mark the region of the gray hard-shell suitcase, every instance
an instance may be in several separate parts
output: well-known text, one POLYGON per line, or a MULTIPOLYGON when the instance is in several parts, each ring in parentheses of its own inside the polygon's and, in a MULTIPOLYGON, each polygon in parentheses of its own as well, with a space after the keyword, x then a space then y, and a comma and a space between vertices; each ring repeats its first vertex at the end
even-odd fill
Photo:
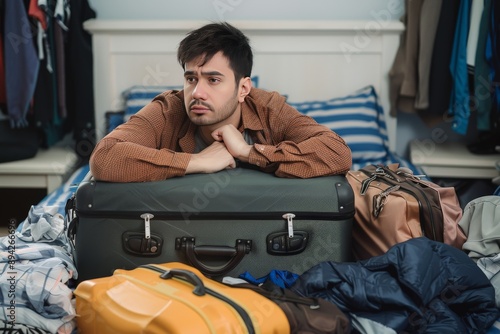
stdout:
POLYGON ((351 235, 354 212, 354 197, 352 189, 344 175, 302 179, 279 178, 273 175, 250 169, 238 168, 211 174, 194 174, 162 181, 138 183, 112 183, 95 181, 89 173, 76 190, 73 204, 75 217, 70 229, 75 237, 75 257, 79 281, 111 275, 116 268, 131 269, 143 264, 160 263, 177 261, 192 265, 209 277, 219 279, 225 276, 236 277, 246 271, 255 277, 262 277, 274 270, 285 270, 299 274, 321 261, 347 261, 351 259, 351 235))

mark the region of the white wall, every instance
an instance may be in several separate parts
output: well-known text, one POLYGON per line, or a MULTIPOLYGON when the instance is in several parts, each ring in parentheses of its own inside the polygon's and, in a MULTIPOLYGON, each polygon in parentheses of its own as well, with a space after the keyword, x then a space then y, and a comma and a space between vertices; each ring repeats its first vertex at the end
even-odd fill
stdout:
POLYGON ((320 20, 341 19, 345 20, 366 19, 385 20, 389 19, 398 20, 404 11, 404 0, 398 0, 263 0, 138 0, 88 0, 100 19, 174 19, 178 20, 189 19, 197 19, 214 21, 252 19, 301 20, 320 20))

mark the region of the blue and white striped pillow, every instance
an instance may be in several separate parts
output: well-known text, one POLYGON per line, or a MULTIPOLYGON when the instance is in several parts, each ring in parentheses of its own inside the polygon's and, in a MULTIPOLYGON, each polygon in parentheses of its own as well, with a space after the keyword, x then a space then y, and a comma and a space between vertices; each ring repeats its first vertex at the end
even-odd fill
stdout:
POLYGON ((367 86, 346 96, 339 97, 324 101, 313 101, 298 103, 289 103, 300 112, 313 118, 319 123, 328 127, 341 136, 351 148, 353 160, 353 165, 362 166, 377 161, 386 161, 389 157, 389 152, 387 131, 382 107, 379 105, 377 95, 373 86, 367 86))

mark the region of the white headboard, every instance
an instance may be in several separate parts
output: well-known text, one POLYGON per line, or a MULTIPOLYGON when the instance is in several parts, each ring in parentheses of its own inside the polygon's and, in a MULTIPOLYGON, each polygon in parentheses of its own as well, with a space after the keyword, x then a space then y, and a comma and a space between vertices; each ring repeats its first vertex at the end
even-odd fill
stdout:
MULTIPOLYGON (((376 88, 385 112, 391 151, 396 151, 396 119, 389 116, 388 77, 399 43, 399 36, 404 27, 402 22, 350 21, 233 21, 229 23, 239 28, 249 37, 254 54, 254 67, 252 75, 259 77, 259 88, 274 90, 288 96, 289 101, 296 102, 327 99, 343 95, 370 84, 376 88)), ((182 85, 183 73, 176 59, 177 46, 186 33, 207 23, 200 21, 156 21, 102 20, 97 19, 85 22, 85 29, 91 33, 93 38, 95 106, 98 139, 103 136, 105 123, 105 112, 124 109, 122 92, 133 85, 182 85)))

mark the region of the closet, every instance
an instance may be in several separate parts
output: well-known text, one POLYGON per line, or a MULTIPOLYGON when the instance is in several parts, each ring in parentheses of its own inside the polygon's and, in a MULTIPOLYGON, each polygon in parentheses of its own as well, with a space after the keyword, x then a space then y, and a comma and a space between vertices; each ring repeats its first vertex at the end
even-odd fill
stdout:
POLYGON ((500 29, 500 2, 491 0, 405 0, 406 12, 402 20, 407 28, 401 37, 400 47, 390 74, 391 82, 391 115, 396 116, 400 112, 415 113, 430 127, 448 122, 454 132, 469 139, 467 147, 472 153, 483 154, 496 153, 496 147, 500 145, 499 117, 500 113, 500 49, 498 33, 500 29))
POLYGON ((411 161, 421 167, 436 183, 455 186, 465 205, 471 198, 491 194, 500 181, 500 49, 498 34, 500 30, 500 1, 490 0, 405 0, 405 15, 401 18, 406 28, 400 39, 400 45, 390 72, 391 116, 399 117, 404 113, 416 115, 429 129, 429 137, 419 137, 410 142, 409 148, 411 161))
POLYGON ((75 151, 82 160, 87 160, 95 143, 95 133, 92 52, 91 36, 83 29, 83 22, 97 16, 86 0, 0 0, 0 148, 0 163, 33 157, 39 148, 50 148, 69 135, 73 138, 75 151))

